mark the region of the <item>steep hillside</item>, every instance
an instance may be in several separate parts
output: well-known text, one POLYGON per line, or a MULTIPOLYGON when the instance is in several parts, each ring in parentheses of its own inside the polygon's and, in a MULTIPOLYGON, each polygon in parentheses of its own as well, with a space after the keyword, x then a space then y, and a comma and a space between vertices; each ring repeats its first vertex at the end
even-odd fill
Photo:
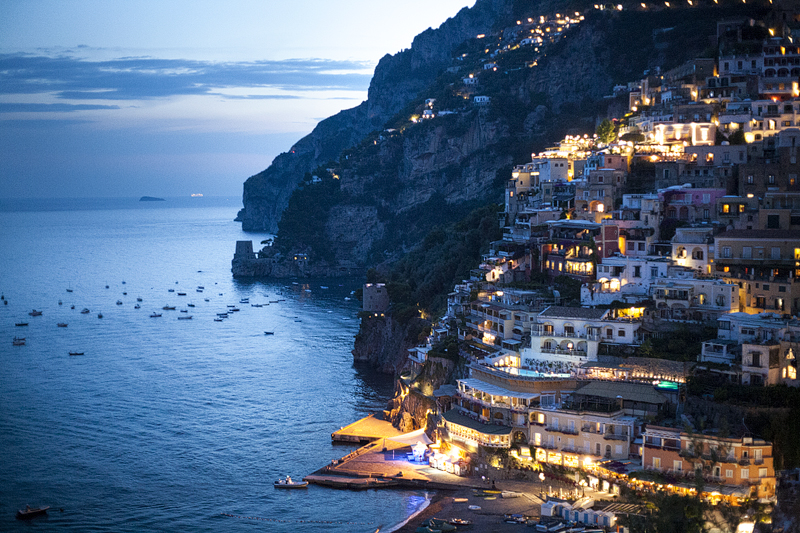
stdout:
POLYGON ((243 207, 237 217, 246 231, 277 231, 279 220, 292 192, 301 181, 304 175, 329 161, 337 160, 343 149, 356 145, 369 133, 382 127, 385 122, 416 97, 430 84, 445 65, 449 63, 453 48, 468 38, 487 32, 501 20, 507 19, 511 13, 512 0, 478 0, 472 9, 464 8, 454 17, 447 20, 436 30, 429 29, 416 37, 410 48, 396 54, 384 56, 377 65, 368 93, 368 99, 357 107, 343 111, 321 122, 310 134, 299 141, 286 153, 279 155, 267 169, 249 178, 244 184, 243 207))

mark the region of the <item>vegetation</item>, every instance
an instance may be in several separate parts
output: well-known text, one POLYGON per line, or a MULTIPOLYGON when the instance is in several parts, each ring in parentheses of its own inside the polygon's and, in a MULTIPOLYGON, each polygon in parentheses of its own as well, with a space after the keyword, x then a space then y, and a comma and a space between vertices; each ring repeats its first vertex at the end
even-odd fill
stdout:
POLYGON ((682 326, 677 331, 671 332, 667 338, 659 339, 647 339, 637 350, 637 356, 648 357, 678 361, 695 362, 702 349, 702 342, 716 337, 717 331, 714 326, 707 326, 699 329, 686 326, 682 326))
POLYGON ((456 283, 468 277, 471 269, 478 266, 481 256, 490 242, 501 238, 502 234, 497 222, 498 205, 490 205, 475 210, 458 222, 447 226, 437 226, 426 235, 422 243, 396 264, 387 278, 387 286, 392 303, 393 317, 405 323, 422 311, 433 314, 440 314, 446 306, 446 295, 456 283))

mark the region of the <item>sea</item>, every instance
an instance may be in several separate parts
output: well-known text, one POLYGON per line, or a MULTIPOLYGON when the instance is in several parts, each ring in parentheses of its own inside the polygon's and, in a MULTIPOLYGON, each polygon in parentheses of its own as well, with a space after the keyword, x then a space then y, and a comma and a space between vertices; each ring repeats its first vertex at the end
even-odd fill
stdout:
POLYGON ((0 200, 0 531, 207 532, 297 531, 360 532, 389 531, 426 505, 430 495, 418 490, 345 491, 313 486, 303 490, 275 490, 272 482, 285 475, 298 479, 347 454, 353 447, 331 443, 332 431, 385 407, 394 386, 391 378, 355 364, 350 352, 358 326, 358 302, 351 296, 360 279, 234 280, 229 269, 237 240, 252 240, 256 248, 271 235, 243 232, 235 219, 241 199, 201 197, 140 203, 139 198, 0 200), (15 520, 15 512, 27 506, 50 506, 47 516, 27 521, 15 520), (13 346, 14 337, 25 337, 25 346, 13 346))

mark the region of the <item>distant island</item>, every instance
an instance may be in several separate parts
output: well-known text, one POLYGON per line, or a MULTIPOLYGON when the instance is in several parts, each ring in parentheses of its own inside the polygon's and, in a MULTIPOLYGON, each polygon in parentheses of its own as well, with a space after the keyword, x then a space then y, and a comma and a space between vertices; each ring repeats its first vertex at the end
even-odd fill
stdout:
POLYGON ((166 199, 162 198, 147 196, 142 196, 139 201, 142 202, 162 201, 166 201, 164 200, 166 199))

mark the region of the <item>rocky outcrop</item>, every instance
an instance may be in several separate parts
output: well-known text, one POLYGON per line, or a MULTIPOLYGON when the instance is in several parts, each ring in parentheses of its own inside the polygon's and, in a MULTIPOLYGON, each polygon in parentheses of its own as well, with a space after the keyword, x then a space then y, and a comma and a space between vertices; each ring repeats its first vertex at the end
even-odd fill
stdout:
POLYGON ((395 375, 399 375, 406 363, 409 349, 419 344, 424 338, 430 327, 430 322, 422 319, 412 319, 405 325, 388 316, 381 317, 369 316, 363 316, 359 332, 356 336, 352 353, 356 362, 366 363, 382 372, 395 375))
POLYGON ((497 21, 510 15, 512 0, 478 0, 472 9, 463 8, 455 17, 449 19, 436 30, 430 29, 416 37, 411 47, 394 55, 385 55, 376 67, 368 92, 368 99, 357 107, 343 111, 319 123, 311 133, 299 141, 286 153, 280 154, 267 169, 249 178, 244 184, 243 206, 237 217, 245 231, 277 231, 278 222, 291 194, 305 174, 339 157, 343 150, 356 144, 370 132, 381 128, 385 122, 419 95, 449 61, 453 48, 469 37, 488 32, 497 21))

